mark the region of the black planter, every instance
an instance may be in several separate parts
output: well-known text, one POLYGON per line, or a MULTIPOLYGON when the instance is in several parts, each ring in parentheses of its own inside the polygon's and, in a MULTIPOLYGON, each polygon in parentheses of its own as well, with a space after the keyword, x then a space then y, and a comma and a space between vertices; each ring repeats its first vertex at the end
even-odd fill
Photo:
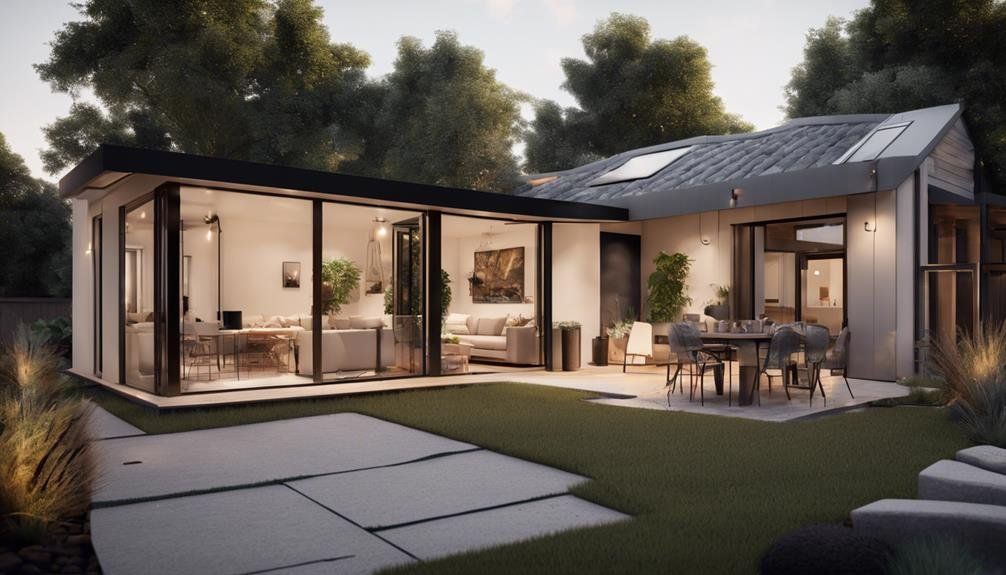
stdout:
POLYGON ((578 326, 577 328, 564 328, 560 329, 561 334, 562 360, 562 371, 575 371, 579 370, 581 363, 580 342, 581 344, 581 330, 578 326))
POLYGON ((608 365, 609 341, 608 337, 600 336, 602 337, 595 337, 592 341, 592 363, 596 366, 604 366, 608 365))

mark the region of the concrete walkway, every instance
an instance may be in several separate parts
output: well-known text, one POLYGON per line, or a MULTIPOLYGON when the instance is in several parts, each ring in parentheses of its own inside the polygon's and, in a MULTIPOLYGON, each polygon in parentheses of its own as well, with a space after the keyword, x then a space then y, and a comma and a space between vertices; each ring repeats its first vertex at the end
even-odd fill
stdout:
MULTIPOLYGON (((110 437, 94 443, 103 467, 103 481, 94 494, 95 508, 91 513, 92 540, 104 572, 112 574, 243 573, 367 573, 385 567, 519 541, 560 531, 626 520, 627 516, 569 495, 570 488, 588 479, 582 476, 491 452, 472 445, 359 414, 347 413, 164 435, 110 437)), ((95 421, 115 422, 99 413, 95 421)))

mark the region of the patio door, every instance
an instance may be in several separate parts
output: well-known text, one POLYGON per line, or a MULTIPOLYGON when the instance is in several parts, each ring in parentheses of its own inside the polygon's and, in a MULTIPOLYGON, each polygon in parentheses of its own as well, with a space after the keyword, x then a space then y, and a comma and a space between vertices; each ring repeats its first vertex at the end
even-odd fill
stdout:
POLYGON ((835 254, 822 254, 804 255, 800 260, 799 284, 797 290, 799 303, 796 320, 823 325, 834 335, 841 331, 845 314, 845 261, 844 252, 835 254))

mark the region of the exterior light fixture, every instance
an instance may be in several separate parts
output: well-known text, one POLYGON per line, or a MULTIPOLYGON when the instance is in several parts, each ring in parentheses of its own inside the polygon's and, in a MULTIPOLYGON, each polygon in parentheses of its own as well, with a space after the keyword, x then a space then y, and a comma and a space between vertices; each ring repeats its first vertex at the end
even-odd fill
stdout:
POLYGON ((93 243, 89 242, 87 247, 84 254, 90 256, 92 253, 92 244, 93 243))
POLYGON ((864 223, 864 228, 866 232, 869 232, 874 233, 877 231, 875 222, 867 221, 865 222, 864 223))
POLYGON ((813 275, 816 276, 820 276, 821 274, 820 270, 815 269, 813 272, 813 275))
POLYGON ((732 188, 730 193, 729 208, 736 208, 739 197, 743 194, 743 190, 740 188, 732 188))
POLYGON ((711 241, 711 240, 708 236, 704 235, 700 237, 700 243, 705 246, 706 246, 710 245, 711 241))
POLYGON ((383 239, 387 234, 387 226, 385 225, 386 219, 382 217, 375 217, 373 221, 376 225, 376 236, 383 239))

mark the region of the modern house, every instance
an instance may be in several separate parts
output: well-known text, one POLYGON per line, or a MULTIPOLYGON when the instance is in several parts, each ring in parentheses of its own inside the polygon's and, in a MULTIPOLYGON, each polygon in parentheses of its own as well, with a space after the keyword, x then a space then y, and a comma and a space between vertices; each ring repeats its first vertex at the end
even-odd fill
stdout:
POLYGON ((59 182, 62 195, 74 201, 73 371, 97 381, 167 395, 252 387, 302 385, 552 364, 552 321, 577 320, 583 325, 583 357, 589 357, 590 338, 631 309, 645 313, 645 280, 659 251, 684 252, 694 261, 688 283, 697 314, 720 286, 730 287, 730 317, 818 322, 835 333, 846 322, 852 333, 849 376, 886 381, 913 373, 923 351, 915 344, 927 333, 971 328, 981 319, 1006 317, 1006 198, 987 192, 959 106, 951 105, 896 114, 804 118, 757 133, 693 138, 629 152, 563 172, 533 176, 515 194, 494 194, 164 152, 103 145, 59 182), (348 266, 361 272, 348 286, 339 281, 348 266))

